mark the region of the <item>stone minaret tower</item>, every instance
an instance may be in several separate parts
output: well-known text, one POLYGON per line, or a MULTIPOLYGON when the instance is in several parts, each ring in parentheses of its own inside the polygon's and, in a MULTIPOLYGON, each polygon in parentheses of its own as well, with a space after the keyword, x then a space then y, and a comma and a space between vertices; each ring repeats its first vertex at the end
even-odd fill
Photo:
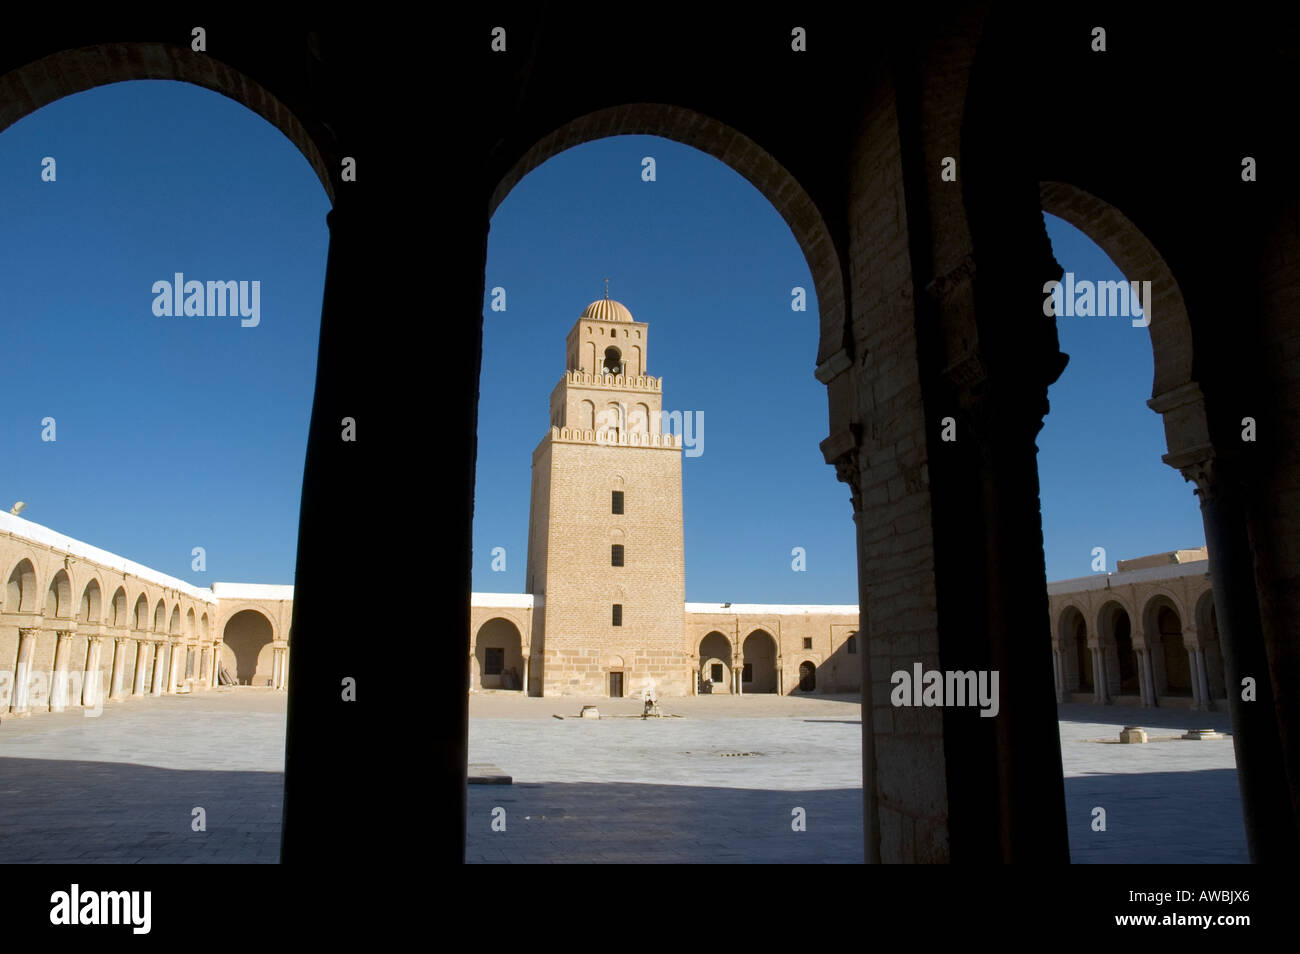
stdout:
POLYGON ((648 324, 635 321, 625 305, 606 297, 587 306, 566 339, 566 372, 550 396, 550 430, 533 453, 526 585, 536 599, 529 672, 531 694, 634 695, 651 686, 661 695, 686 695, 690 688, 690 663, 684 651, 684 560, 680 437, 661 434, 661 380, 647 375, 648 324))

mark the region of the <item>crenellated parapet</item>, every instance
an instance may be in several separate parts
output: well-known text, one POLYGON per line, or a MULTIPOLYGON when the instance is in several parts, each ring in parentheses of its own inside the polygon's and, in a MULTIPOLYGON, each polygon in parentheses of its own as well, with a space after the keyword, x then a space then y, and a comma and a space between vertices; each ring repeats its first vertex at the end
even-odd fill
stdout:
POLYGON ((662 390, 662 378, 648 375, 595 374, 580 370, 566 370, 561 384, 614 390, 658 392, 662 390))
POLYGON ((681 450, 681 438, 673 433, 659 434, 644 432, 619 433, 615 438, 608 429, 587 429, 560 427, 551 427, 551 442, 586 444, 605 446, 615 446, 658 448, 674 450, 681 450))

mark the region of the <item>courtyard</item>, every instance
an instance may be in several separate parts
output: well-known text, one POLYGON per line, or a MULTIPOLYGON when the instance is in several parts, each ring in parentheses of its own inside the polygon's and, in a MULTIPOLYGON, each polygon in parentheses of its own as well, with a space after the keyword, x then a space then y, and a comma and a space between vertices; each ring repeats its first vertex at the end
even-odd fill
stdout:
MULTIPOLYGON (((860 707, 853 697, 704 696, 662 700, 663 719, 640 720, 638 699, 529 698, 506 692, 474 694, 470 701, 470 763, 498 768, 513 784, 470 784, 466 860, 472 863, 850 863, 862 861, 860 707), (578 719, 583 704, 598 705, 602 719, 578 719)), ((198 694, 162 695, 107 707, 98 719, 73 711, 0 722, 0 862, 125 863, 275 863, 279 850, 286 695, 239 686, 198 694), (194 808, 204 808, 206 831, 193 831, 194 808)), ((1059 709, 1071 854, 1076 863, 1245 863, 1247 858, 1231 739, 1175 741, 1189 727, 1228 730, 1227 713, 1064 705, 1059 709), (1115 744, 1123 725, 1142 725, 1153 740, 1144 746, 1115 744), (1095 807, 1105 809, 1106 830, 1093 831, 1095 807)))

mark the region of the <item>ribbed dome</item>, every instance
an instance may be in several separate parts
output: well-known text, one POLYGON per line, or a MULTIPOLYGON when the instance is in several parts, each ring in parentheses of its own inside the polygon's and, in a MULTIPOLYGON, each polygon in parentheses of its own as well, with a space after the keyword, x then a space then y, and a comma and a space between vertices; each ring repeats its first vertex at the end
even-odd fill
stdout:
POLYGON ((580 317, 586 319, 620 322, 633 322, 634 319, 630 312, 622 303, 608 298, 604 298, 593 302, 586 308, 580 317))

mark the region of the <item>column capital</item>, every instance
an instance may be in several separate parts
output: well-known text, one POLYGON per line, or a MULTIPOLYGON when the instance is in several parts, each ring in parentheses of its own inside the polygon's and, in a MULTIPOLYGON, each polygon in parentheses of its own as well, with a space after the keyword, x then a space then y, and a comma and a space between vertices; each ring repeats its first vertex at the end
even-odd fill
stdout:
POLYGON ((862 499, 860 465, 859 458, 861 425, 853 424, 848 430, 835 434, 821 442, 821 448, 825 461, 835 467, 837 480, 846 483, 850 490, 850 499, 855 516, 861 513, 863 504, 862 499))
POLYGON ((56 637, 60 640, 71 638, 75 634, 75 630, 69 629, 63 629, 59 630, 56 630, 56 637))
POLYGON ((35 637, 40 631, 40 627, 26 627, 18 629, 20 639, 29 639, 35 637))

